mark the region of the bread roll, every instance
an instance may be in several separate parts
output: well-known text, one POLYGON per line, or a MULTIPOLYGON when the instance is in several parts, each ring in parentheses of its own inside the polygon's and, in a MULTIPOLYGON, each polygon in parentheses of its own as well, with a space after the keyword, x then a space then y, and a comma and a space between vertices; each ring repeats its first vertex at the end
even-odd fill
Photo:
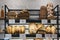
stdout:
POLYGON ((44 30, 44 25, 42 24, 37 24, 39 30, 44 30))
POLYGON ((46 27, 45 31, 47 32, 51 32, 51 30, 50 25, 46 27))
POLYGON ((6 29, 7 33, 11 34, 12 28, 13 27, 10 26, 6 27, 6 29))
POLYGON ((37 29, 37 25, 34 23, 30 23, 29 28, 29 30, 30 34, 35 33, 36 33, 37 29))
POLYGON ((56 33, 56 28, 57 27, 53 26, 51 28, 51 33, 54 34, 56 33))
POLYGON ((21 26, 21 30, 23 34, 25 31, 25 26, 21 26))
POLYGON ((15 26, 15 32, 18 33, 19 33, 20 26, 19 28, 19 26, 15 26))
POLYGON ((25 33, 25 26, 18 26, 20 27, 19 32, 20 33, 25 33))
POLYGON ((15 26, 12 26, 12 34, 14 34, 16 29, 15 26))

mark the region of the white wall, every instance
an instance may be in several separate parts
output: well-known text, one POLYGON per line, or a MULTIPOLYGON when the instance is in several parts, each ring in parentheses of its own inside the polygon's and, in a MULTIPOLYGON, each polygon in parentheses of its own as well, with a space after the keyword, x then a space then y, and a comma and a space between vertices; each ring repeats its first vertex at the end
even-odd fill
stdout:
POLYGON ((49 2, 51 2, 55 5, 54 6, 58 5, 56 4, 60 5, 60 0, 0 0, 0 9, 1 7, 1 6, 5 4, 8 5, 9 8, 16 8, 25 9, 23 8, 32 9, 39 9, 41 5, 45 5, 49 2))

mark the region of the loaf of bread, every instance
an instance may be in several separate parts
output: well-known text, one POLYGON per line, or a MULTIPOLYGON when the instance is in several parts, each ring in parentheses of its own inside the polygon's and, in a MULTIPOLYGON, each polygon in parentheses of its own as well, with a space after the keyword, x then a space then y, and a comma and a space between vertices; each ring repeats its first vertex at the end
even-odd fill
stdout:
POLYGON ((10 26, 6 27, 6 29, 7 33, 11 34, 12 32, 11 33, 12 29, 12 28, 13 27, 10 26))
POLYGON ((50 25, 46 27, 45 30, 46 32, 50 33, 51 31, 50 25))
POLYGON ((7 14, 7 18, 10 19, 16 18, 17 15, 16 12, 8 12, 7 14))
POLYGON ((57 27, 53 26, 51 28, 51 33, 54 34, 56 33, 56 28, 57 27))
POLYGON ((40 11, 39 18, 42 19, 46 19, 47 17, 47 7, 43 6, 41 6, 40 11))
POLYGON ((19 32, 21 33, 25 33, 25 26, 20 26, 20 28, 19 32))
POLYGON ((37 25, 34 23, 30 23, 29 26, 29 30, 30 34, 36 33, 37 29, 37 25))
POLYGON ((16 31, 14 30, 16 29, 15 26, 11 26, 12 28, 12 32, 11 30, 12 34, 15 34, 16 31))
POLYGON ((47 14, 47 18, 50 19, 56 19, 56 17, 54 15, 53 4, 52 3, 48 3, 47 6, 47 12, 48 10, 47 14))
POLYGON ((29 19, 29 14, 28 10, 25 9, 21 11, 20 12, 18 15, 18 19, 29 19))
POLYGON ((44 28, 45 28, 43 24, 37 24, 38 28, 38 30, 44 30, 44 28))

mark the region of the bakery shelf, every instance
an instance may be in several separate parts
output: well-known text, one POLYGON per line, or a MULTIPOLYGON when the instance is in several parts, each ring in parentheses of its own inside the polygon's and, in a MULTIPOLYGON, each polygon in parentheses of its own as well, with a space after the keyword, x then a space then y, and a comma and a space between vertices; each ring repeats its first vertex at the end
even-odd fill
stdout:
MULTIPOLYGON (((20 22, 20 19, 14 19, 15 21, 15 23, 9 23, 9 19, 6 18, 6 14, 5 15, 5 26, 6 28, 6 23, 9 25, 27 25, 25 24, 29 25, 27 24, 33 22, 37 23, 41 23, 42 20, 47 20, 49 22, 47 23, 43 24, 46 25, 57 25, 57 37, 59 37, 59 29, 58 31, 59 25, 59 18, 58 20, 59 16, 58 17, 59 13, 59 5, 57 5, 54 9, 54 11, 57 7, 57 11, 55 11, 55 16, 57 16, 57 18, 55 19, 50 19, 50 20, 46 19, 40 19, 40 21, 37 17, 37 19, 30 18, 32 19, 28 19, 27 18, 26 23, 22 24, 18 22, 20 22), (56 20, 56 24, 54 24, 50 23, 51 20, 55 20, 56 20)), ((33 11, 37 12, 35 15, 34 12, 31 14, 29 15, 32 16, 39 16, 39 14, 38 14, 40 10, 41 9, 28 9, 29 12, 32 12, 33 11)), ((23 9, 10 9, 6 6, 8 5, 5 5, 5 13, 7 13, 6 11, 8 8, 8 11, 21 11, 23 9)), ((32 37, 36 37, 36 34, 32 35, 29 34, 25 34, 27 38, 28 37, 31 36, 32 37)), ((40 34, 44 37, 45 37, 45 34, 40 34)))

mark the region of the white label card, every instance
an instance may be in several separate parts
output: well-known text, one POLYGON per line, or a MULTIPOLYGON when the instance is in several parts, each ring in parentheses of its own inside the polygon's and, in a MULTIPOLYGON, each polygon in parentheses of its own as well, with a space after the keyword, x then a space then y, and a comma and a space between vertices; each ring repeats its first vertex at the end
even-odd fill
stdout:
POLYGON ((55 20, 51 20, 52 25, 53 24, 56 24, 58 22, 55 20))
POLYGON ((15 19, 9 19, 9 23, 13 23, 11 24, 15 23, 15 19))
POLYGON ((51 37, 51 35, 49 34, 45 34, 45 37, 51 37))
POLYGON ((47 20, 42 20, 42 23, 45 24, 47 23, 47 20))
POLYGON ((36 34, 36 38, 42 38, 42 35, 40 34, 36 34))
POLYGON ((26 23, 26 19, 20 19, 20 23, 26 23))

